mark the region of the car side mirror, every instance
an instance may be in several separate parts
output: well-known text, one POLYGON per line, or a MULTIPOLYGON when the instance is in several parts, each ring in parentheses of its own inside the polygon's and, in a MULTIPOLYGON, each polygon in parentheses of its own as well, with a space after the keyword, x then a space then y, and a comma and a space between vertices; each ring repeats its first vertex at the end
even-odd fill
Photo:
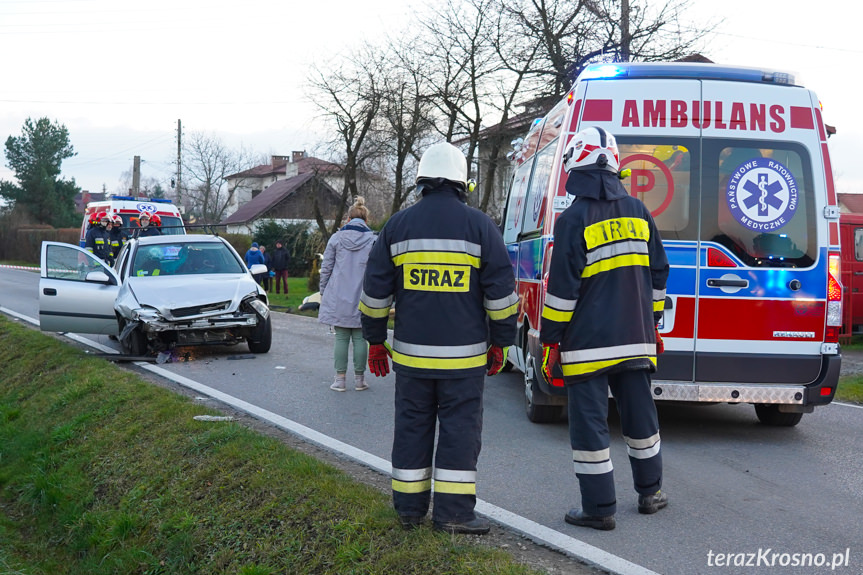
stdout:
POLYGON ((262 264, 253 264, 250 269, 251 274, 254 275, 265 274, 268 270, 266 265, 262 264))
POLYGON ((100 283, 108 285, 114 283, 111 277, 102 271, 92 271, 86 274, 85 281, 87 282, 96 283, 100 283))

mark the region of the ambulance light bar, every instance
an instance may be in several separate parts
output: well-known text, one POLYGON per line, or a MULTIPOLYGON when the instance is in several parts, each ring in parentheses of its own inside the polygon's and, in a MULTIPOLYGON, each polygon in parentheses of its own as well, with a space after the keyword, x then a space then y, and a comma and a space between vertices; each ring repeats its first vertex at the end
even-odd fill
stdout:
POLYGON ((146 198, 140 197, 126 196, 112 195, 111 198, 112 200, 125 201, 141 201, 154 203, 173 204, 172 200, 168 199, 160 198, 146 198))
POLYGON ((688 78, 703 80, 725 80, 786 85, 796 85, 794 75, 789 73, 762 69, 725 66, 713 64, 689 63, 673 62, 675 63, 624 63, 610 64, 606 63, 589 65, 582 71, 577 80, 589 80, 622 78, 639 79, 661 78, 666 79, 673 78, 684 79, 688 78))

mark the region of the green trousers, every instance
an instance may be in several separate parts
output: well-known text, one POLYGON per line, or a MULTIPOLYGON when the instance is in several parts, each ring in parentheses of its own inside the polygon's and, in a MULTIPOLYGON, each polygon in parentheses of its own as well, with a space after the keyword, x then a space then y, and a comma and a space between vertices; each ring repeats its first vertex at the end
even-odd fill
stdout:
POLYGON ((353 340, 353 361, 355 374, 360 374, 365 373, 368 356, 368 347, 367 342, 362 338, 362 328, 346 328, 335 326, 334 366, 336 373, 346 373, 348 364, 348 350, 350 341, 353 340))

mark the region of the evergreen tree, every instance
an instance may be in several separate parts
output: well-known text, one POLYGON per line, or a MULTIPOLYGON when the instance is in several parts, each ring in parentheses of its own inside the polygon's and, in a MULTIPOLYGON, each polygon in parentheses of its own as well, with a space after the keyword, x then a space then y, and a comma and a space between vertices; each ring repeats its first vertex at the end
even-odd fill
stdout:
POLYGON ((60 227, 66 227, 79 223, 80 217, 75 214, 74 197, 80 190, 73 180, 59 179, 62 161, 76 154, 70 143, 67 127, 43 117, 35 121, 29 118, 25 121, 21 137, 9 136, 5 143, 6 166, 15 173, 17 183, 0 180, 0 196, 18 206, 24 207, 38 222, 60 227))

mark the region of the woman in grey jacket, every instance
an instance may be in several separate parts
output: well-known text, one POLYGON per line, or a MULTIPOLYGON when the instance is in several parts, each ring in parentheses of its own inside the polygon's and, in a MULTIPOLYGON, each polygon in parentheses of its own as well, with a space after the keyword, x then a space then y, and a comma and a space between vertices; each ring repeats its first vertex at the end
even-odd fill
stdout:
POLYGON ((369 212, 362 197, 358 197, 348 213, 350 221, 331 237, 327 244, 320 272, 320 283, 321 301, 318 317, 320 322, 335 327, 334 363, 336 374, 331 390, 345 392, 349 342, 353 342, 354 383, 357 391, 369 389, 364 377, 368 354, 367 344, 363 338, 358 307, 367 260, 376 237, 367 224, 369 212))

